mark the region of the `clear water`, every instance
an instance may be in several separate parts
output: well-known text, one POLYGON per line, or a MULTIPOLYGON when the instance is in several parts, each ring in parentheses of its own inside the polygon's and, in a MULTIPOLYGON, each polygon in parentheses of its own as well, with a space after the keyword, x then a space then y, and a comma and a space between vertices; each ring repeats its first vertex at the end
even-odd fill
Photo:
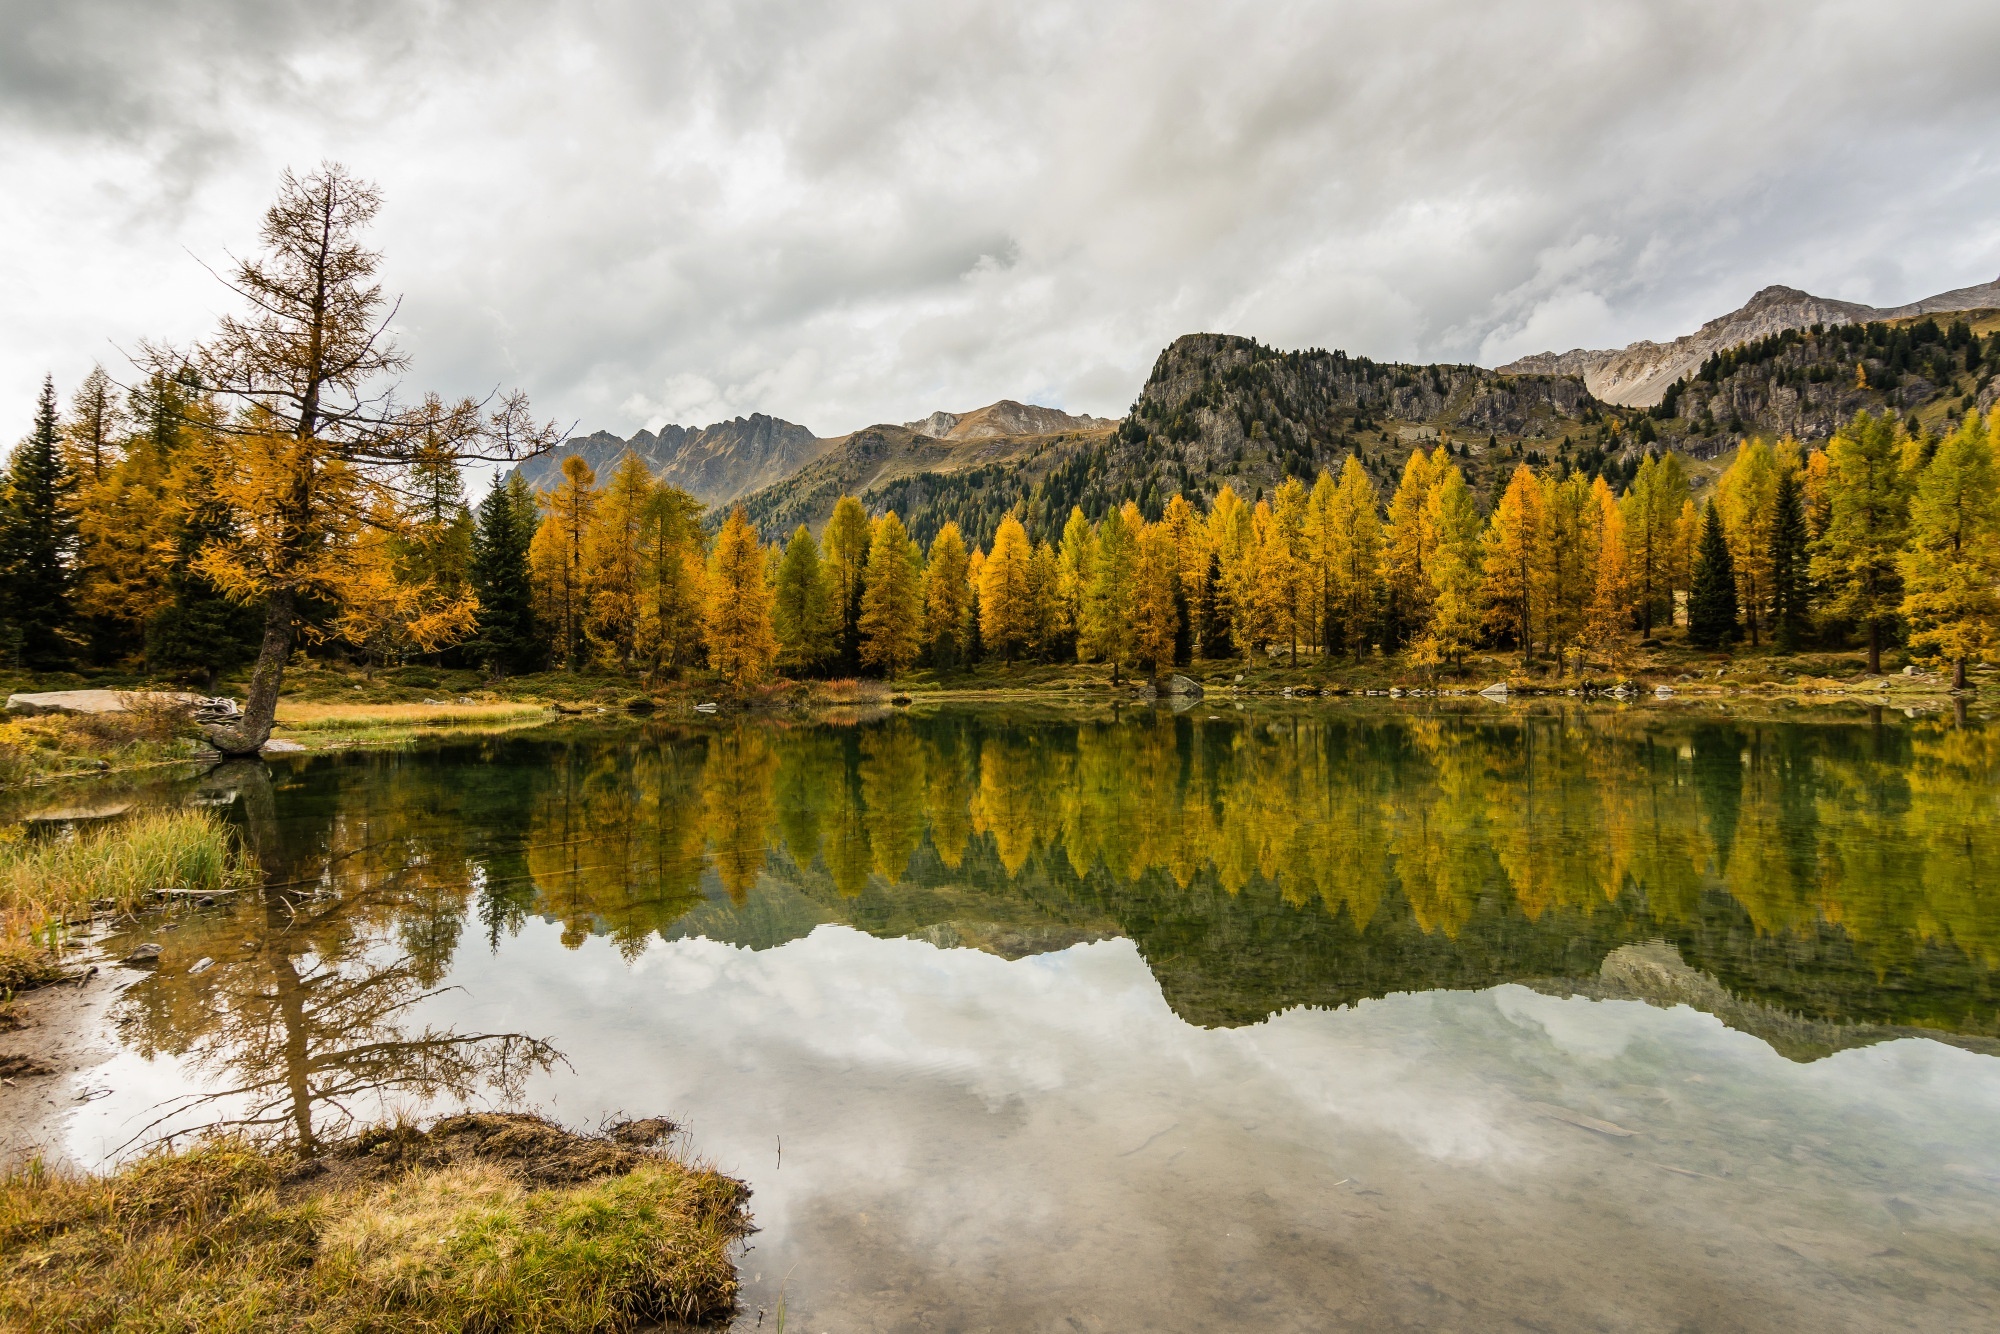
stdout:
POLYGON ((646 726, 230 767, 153 796, 226 809, 258 852, 268 888, 151 933, 167 950, 113 1011, 121 1048, 70 1125, 71 1150, 99 1162, 153 1136, 236 1119, 319 1137, 387 1109, 528 1101, 573 1124, 665 1112, 696 1150, 755 1189, 742 1327, 844 1330, 1793 1329, 2000 1329, 2000 729, 1941 720, 1733 717, 1723 712, 1340 708, 1257 714, 1209 704, 1178 716, 958 710, 821 725, 646 726))

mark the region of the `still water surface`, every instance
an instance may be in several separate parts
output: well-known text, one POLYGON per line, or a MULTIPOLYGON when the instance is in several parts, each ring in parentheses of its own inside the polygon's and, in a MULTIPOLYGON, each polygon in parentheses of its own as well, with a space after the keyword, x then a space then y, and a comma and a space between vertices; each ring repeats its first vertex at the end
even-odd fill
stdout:
POLYGON ((1748 721, 1719 712, 1357 708, 1265 713, 1111 715, 954 711, 813 726, 661 725, 228 767, 166 794, 227 809, 259 856, 269 888, 160 934, 164 959, 113 1011, 121 1049, 70 1126, 71 1151, 99 1162, 150 1136, 226 1120, 282 1125, 309 1139, 385 1109, 526 1100, 575 1125, 621 1113, 674 1115, 697 1151, 752 1184, 757 1218, 740 1327, 805 1330, 1850 1329, 2000 1327, 2000 728, 1905 719, 1748 721))

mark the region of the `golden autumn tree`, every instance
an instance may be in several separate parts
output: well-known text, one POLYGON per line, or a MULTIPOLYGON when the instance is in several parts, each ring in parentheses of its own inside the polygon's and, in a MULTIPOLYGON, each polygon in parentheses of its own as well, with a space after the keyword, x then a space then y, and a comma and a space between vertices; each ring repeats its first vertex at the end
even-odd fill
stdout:
POLYGON ((1180 629, 1178 556, 1173 532, 1161 523, 1143 525, 1136 548, 1132 613, 1136 660, 1149 666, 1156 680, 1171 674, 1180 629))
POLYGON ((1589 625, 1589 607, 1596 588, 1596 567, 1600 544, 1600 513, 1590 488, 1581 474, 1573 474, 1560 482, 1548 481, 1543 486, 1543 520, 1536 549, 1538 596, 1543 609, 1543 637, 1556 656, 1556 674, 1561 675, 1566 654, 1574 654, 1579 664, 1589 625))
POLYGON ((1826 605, 1834 614, 1860 626, 1866 634, 1869 672, 1879 674, 1882 640, 1902 602, 1900 554, 1908 522, 1909 488, 1894 414, 1877 417, 1864 411, 1836 432, 1829 445, 1828 517, 1812 560, 1812 574, 1828 590, 1826 605))
POLYGON ((1541 617, 1538 551, 1542 541, 1544 510, 1542 487, 1531 469, 1524 463, 1517 467, 1489 517, 1485 542, 1483 595, 1488 607, 1486 622, 1491 627, 1514 636, 1520 648, 1524 669, 1530 660, 1534 639, 1541 617))
POLYGON ((1434 667, 1448 661, 1462 669, 1464 654, 1475 646, 1484 620, 1482 522, 1470 490, 1457 466, 1446 465, 1435 481, 1426 502, 1424 519, 1431 556, 1429 575, 1432 591, 1429 620, 1417 646, 1419 664, 1434 667))
POLYGON ((785 663, 792 668, 812 668, 825 664, 833 655, 835 627, 833 594, 820 557, 819 546, 808 527, 800 523, 786 543, 775 580, 774 627, 785 663))
POLYGON ((1383 560, 1386 648, 1421 637, 1428 620, 1432 595, 1430 531, 1425 519, 1429 495, 1444 463, 1416 450, 1411 454, 1389 506, 1383 560))
POLYGON ((969 556, 957 523, 947 521, 932 540, 922 582, 924 647, 933 663, 944 668, 964 664, 970 652, 971 589, 969 583, 969 556))
POLYGON ((1768 624, 1772 589, 1773 530, 1777 514, 1776 503, 1780 469, 1776 453, 1766 441, 1755 439, 1740 442, 1736 457, 1718 481, 1717 500, 1730 550, 1739 601, 1752 647, 1758 645, 1760 628, 1768 624))
POLYGON ((676 672, 699 664, 704 652, 703 633, 707 555, 702 520, 703 505, 686 492, 670 485, 656 484, 649 491, 641 511, 639 529, 638 618, 635 630, 635 651, 650 673, 676 672))
POLYGON ((778 645, 772 622, 772 592, 765 578, 765 558, 755 530, 750 525, 741 506, 733 509, 717 538, 710 566, 704 628, 710 666, 739 689, 763 680, 777 657, 778 645))
MULTIPOLYGON (((381 205, 376 189, 328 163, 302 179, 286 172, 261 228, 262 255, 237 263, 227 283, 250 307, 249 315, 224 315, 216 334, 193 355, 203 387, 235 410, 216 426, 228 463, 217 478, 217 497, 233 521, 203 549, 194 566, 229 596, 263 605, 263 635, 240 722, 208 728, 210 742, 226 754, 253 754, 268 737, 285 669, 300 631, 302 601, 341 606, 349 583, 350 554, 361 527, 391 512, 378 502, 396 488, 418 448, 443 446, 453 457, 515 458, 553 443, 554 431, 529 422, 524 399, 512 395, 490 413, 467 401, 441 409, 433 399, 414 409, 402 409, 380 382, 407 365, 387 333, 391 308, 373 277, 381 259, 359 239, 381 205)), ((186 359, 168 349, 147 348, 149 370, 173 376, 186 359)))
POLYGON ((921 554, 893 509, 875 523, 867 565, 860 623, 862 661, 893 679, 914 664, 922 646, 921 554))
POLYGON ((536 620, 552 629, 557 639, 551 656, 572 672, 582 665, 586 625, 589 619, 591 590, 586 552, 598 505, 595 473, 582 458, 572 455, 562 460, 559 482, 554 488, 537 493, 544 516, 530 544, 529 557, 536 620))
POLYGON ((1344 642, 1359 661, 1369 650, 1380 586, 1382 535, 1373 483, 1356 455, 1348 454, 1333 500, 1335 539, 1334 601, 1344 642))
POLYGON ((1686 477, 1679 455, 1671 453, 1645 456, 1621 503, 1640 630, 1645 637, 1651 635, 1656 618, 1672 619, 1678 524, 1689 494, 1686 477))
POLYGON ((1064 528, 1059 552, 1056 594, 1062 632, 1078 651, 1082 650, 1085 598, 1093 575, 1096 546, 1095 532, 1080 507, 1073 506, 1064 528))
POLYGON ((859 650, 859 621, 866 566, 872 538, 872 530, 865 510, 858 499, 849 494, 838 499, 822 536, 822 557, 835 598, 836 651, 850 663, 859 650))
POLYGON ((641 594, 648 506, 655 485, 650 471, 635 453, 627 452, 597 498, 596 514, 583 535, 584 576, 589 587, 588 612, 582 629, 596 657, 623 670, 631 669, 637 646, 642 607, 641 594))
POLYGON ((1966 661, 2000 647, 2000 489, 2000 473, 1996 473, 1993 439, 2000 426, 2000 411, 1988 421, 1969 412, 1956 430, 1941 441, 1919 476, 1910 505, 1910 543, 1902 554, 1904 585, 1903 613, 1912 627, 1911 646, 1952 663, 1954 689, 1966 688, 1966 661))
MULTIPOLYGON (((1583 642, 1603 653, 1615 669, 1622 671, 1628 662, 1630 614, 1634 599, 1632 567, 1623 511, 1605 479, 1601 475, 1592 483, 1591 498, 1598 511, 1598 547, 1595 564, 1596 578, 1587 613, 1587 630, 1583 642)), ((1579 669, 1584 665, 1580 656, 1579 669)))
POLYGON ((1031 584, 1032 550, 1020 520, 1009 512, 996 529, 992 551, 987 555, 980 572, 980 627, 984 648, 1010 661, 1027 651, 1034 643, 1035 621, 1031 584))
POLYGON ((1086 590, 1083 647, 1092 658, 1112 664, 1114 685, 1118 682, 1123 666, 1132 660, 1133 643, 1132 610, 1136 557, 1136 535, 1125 511, 1113 510, 1105 515, 1096 528, 1096 547, 1091 583, 1086 590))

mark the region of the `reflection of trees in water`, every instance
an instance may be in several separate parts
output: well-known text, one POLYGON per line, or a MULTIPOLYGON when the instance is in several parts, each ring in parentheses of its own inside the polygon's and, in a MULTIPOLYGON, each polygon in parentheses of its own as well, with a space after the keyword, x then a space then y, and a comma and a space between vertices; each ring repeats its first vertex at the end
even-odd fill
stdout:
POLYGON ((220 1124, 279 1133, 312 1151, 331 1127, 378 1109, 367 1104, 390 1098, 469 1100, 484 1091, 516 1099, 526 1076, 561 1059, 547 1041, 517 1033, 465 1033, 422 1024, 414 1012, 433 997, 455 951, 468 903, 467 866, 431 793, 371 792, 369 803, 334 804, 323 819, 279 827, 269 776, 261 764, 236 764, 210 778, 231 787, 271 888, 228 915, 207 914, 188 922, 182 944, 208 952, 216 965, 197 974, 178 969, 154 975, 126 991, 117 1016, 129 1044, 148 1057, 167 1052, 187 1059, 208 1077, 208 1090, 160 1108, 140 1136, 171 1122, 199 1118, 206 1107, 221 1110, 220 1124))

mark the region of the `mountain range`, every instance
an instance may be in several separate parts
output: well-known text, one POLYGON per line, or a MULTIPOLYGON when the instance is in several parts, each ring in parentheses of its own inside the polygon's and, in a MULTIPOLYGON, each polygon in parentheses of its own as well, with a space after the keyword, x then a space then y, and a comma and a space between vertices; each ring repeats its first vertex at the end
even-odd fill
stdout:
POLYGON ((1527 356, 1497 368, 1502 374, 1578 374, 1594 397, 1611 405, 1652 408, 1663 400, 1670 385, 1696 371, 1713 354, 1791 329, 1891 321, 2000 306, 2000 278, 1990 283, 1957 289, 1888 309, 1818 297, 1798 289, 1775 285, 1760 290, 1742 308, 1703 324, 1699 330, 1664 344, 1641 340, 1616 350, 1573 349, 1563 353, 1545 352, 1527 356))
POLYGON ((1673 449, 1698 462, 1715 459, 1743 434, 1823 439, 1860 410, 1922 413, 1933 429, 1958 412, 1991 406, 2000 389, 2000 280, 1882 310, 1774 285, 1741 307, 1670 343, 1538 354, 1499 367, 1381 362, 1334 349, 1279 350, 1240 335, 1184 334, 1162 351, 1126 418, 1111 420, 1011 400, 822 438, 804 426, 759 414, 692 429, 672 424, 624 438, 599 430, 518 466, 530 484, 552 486, 566 456, 580 456, 603 480, 628 452, 717 513, 739 503, 768 540, 825 521, 840 495, 858 495, 872 514, 894 508, 920 543, 954 521, 972 544, 987 544, 1004 514, 1018 512, 1036 541, 1056 537, 1073 505, 1092 517, 1129 500, 1154 518, 1173 493, 1210 498, 1226 484, 1253 501, 1293 476, 1307 480, 1353 455, 1386 494, 1413 449, 1446 446, 1476 492, 1487 498, 1519 462, 1558 466, 1624 483, 1648 449, 1673 449), (1953 313, 1949 330, 1930 317, 1953 313))

